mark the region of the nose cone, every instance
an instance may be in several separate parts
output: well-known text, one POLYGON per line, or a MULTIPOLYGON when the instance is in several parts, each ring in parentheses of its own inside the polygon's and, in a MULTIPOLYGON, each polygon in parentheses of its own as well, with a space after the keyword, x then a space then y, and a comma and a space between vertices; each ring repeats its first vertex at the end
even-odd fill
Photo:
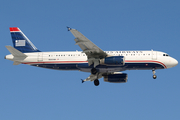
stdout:
POLYGON ((165 61, 164 62, 167 68, 171 68, 176 66, 178 63, 179 62, 175 59, 171 57, 166 58, 168 59, 164 59, 165 61))
POLYGON ((177 64, 178 66, 178 61, 175 59, 173 59, 172 61, 172 65, 174 68, 177 64))

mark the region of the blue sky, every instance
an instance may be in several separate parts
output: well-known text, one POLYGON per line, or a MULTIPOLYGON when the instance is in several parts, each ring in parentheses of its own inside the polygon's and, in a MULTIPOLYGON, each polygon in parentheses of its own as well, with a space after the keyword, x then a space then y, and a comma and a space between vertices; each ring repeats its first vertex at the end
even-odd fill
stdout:
POLYGON ((180 94, 179 65, 169 69, 156 71, 157 79, 152 79, 152 71, 124 71, 128 76, 128 82, 123 84, 114 84, 103 82, 103 79, 100 79, 100 86, 95 87, 93 82, 86 82, 82 84, 80 79, 84 79, 88 77, 89 73, 74 71, 58 71, 33 67, 26 65, 12 66, 13 62, 4 59, 5 55, 10 54, 4 45, 12 45, 11 37, 9 31, 9 27, 19 27, 40 51, 65 51, 82 50, 74 43, 74 37, 71 33, 67 31, 66 26, 77 29, 103 50, 155 50, 165 52, 179 61, 180 43, 180 6, 179 0, 152 0, 148 1, 140 0, 128 0, 124 1, 120 0, 93 0, 89 1, 83 0, 68 0, 64 1, 60 0, 35 0, 28 1, 20 0, 13 1, 11 0, 6 0, 0 4, 1 24, 1 45, 0 49, 1 53, 1 61, 0 98, 0 120, 24 120, 41 119, 46 120, 53 119, 70 120, 74 119, 85 120, 90 120, 94 119, 99 120, 107 120, 112 119, 117 120, 121 119, 132 120, 159 120, 180 119, 180 94))

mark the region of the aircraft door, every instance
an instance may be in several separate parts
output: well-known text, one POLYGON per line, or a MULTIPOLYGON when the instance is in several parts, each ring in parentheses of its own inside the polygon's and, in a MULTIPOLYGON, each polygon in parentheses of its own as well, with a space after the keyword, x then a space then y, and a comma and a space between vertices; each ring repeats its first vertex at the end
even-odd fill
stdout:
POLYGON ((43 61, 43 53, 39 52, 41 53, 38 53, 38 61, 43 61))
POLYGON ((152 50, 152 60, 156 60, 157 58, 157 52, 152 50))

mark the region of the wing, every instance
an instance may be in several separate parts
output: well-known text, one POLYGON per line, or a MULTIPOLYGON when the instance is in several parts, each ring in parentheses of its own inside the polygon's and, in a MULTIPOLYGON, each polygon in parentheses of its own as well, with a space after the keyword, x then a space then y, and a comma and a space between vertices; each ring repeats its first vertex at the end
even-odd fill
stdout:
POLYGON ((76 43, 76 45, 80 45, 79 46, 87 56, 88 57, 88 61, 89 65, 93 64, 94 62, 94 66, 95 68, 98 64, 99 66, 99 59, 105 58, 107 55, 107 54, 92 42, 81 33, 77 30, 69 28, 67 29, 74 35, 75 39, 74 39, 76 43))

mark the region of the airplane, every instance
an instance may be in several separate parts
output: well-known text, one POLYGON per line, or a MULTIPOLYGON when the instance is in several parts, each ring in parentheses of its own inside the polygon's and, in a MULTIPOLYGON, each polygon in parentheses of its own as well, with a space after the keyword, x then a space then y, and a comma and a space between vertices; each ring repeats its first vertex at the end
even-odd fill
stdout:
POLYGON ((161 69, 165 69, 175 67, 178 63, 178 61, 172 57, 171 57, 166 53, 158 51, 151 50, 147 51, 138 50, 132 51, 104 51, 101 49, 82 34, 78 30, 67 27, 70 32, 74 35, 75 39, 75 44, 79 46, 83 51, 72 51, 74 52, 69 51, 55 52, 43 52, 37 49, 33 44, 18 27, 10 27, 10 31, 12 39, 13 45, 14 47, 9 46, 5 46, 11 54, 5 56, 5 58, 14 62, 13 65, 25 64, 33 66, 51 69, 60 70, 77 70, 85 72, 90 72, 90 76, 83 80, 82 78, 82 83, 86 81, 94 81, 94 85, 97 86, 100 84, 99 79, 103 77, 105 82, 116 83, 126 83, 129 76, 125 73, 122 73, 122 71, 131 70, 152 70, 153 78, 156 79, 157 77, 154 70, 161 69))

